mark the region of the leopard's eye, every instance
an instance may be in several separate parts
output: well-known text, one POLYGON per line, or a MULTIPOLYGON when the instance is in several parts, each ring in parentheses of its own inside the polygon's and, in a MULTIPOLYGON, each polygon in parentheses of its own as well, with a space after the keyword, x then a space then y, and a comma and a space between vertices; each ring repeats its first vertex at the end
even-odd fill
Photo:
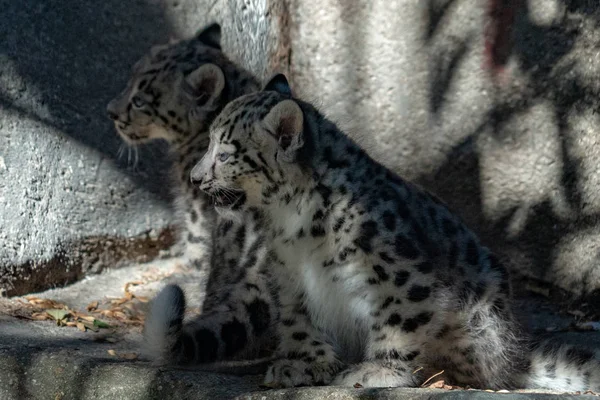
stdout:
POLYGON ((134 107, 139 108, 140 108, 144 107, 146 103, 143 98, 139 97, 141 96, 135 95, 131 100, 132 103, 134 107))
POLYGON ((231 155, 232 154, 225 152, 223 152, 218 154, 218 158, 220 162, 224 162, 228 160, 231 155))

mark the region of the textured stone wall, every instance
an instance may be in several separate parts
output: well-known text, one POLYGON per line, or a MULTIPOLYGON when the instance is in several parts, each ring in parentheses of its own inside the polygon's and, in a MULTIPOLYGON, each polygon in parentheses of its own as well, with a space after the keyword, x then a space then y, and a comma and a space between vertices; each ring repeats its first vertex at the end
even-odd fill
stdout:
POLYGON ((1 15, 0 20, 0 56, 0 293, 17 294, 65 283, 126 260, 150 260, 173 243, 173 234, 168 228, 172 221, 168 183, 168 163, 163 146, 156 145, 139 148, 138 153, 119 150, 122 143, 104 112, 107 102, 124 87, 132 64, 154 44, 165 42, 172 36, 189 36, 209 22, 218 21, 223 25, 225 47, 235 59, 261 76, 267 75, 273 46, 277 43, 266 1, 234 0, 211 1, 187 0, 152 0, 58 3, 0 0, 1 15))
POLYGON ((600 289, 599 251, 600 247, 600 127, 598 113, 600 85, 600 4, 593 0, 356 0, 295 0, 292 9, 292 68, 295 86, 308 99, 318 99, 324 111, 369 148, 371 153, 396 171, 438 193, 475 228, 517 273, 551 283, 576 294, 589 294, 600 289), (489 17, 490 6, 511 6, 496 14, 500 24, 494 25, 489 17))

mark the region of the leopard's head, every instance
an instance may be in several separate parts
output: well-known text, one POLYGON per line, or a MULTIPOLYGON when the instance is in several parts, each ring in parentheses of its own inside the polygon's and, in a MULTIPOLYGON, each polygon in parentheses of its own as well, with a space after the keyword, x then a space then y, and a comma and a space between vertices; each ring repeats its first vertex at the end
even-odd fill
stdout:
POLYGON ((199 32, 195 37, 185 40, 175 41, 165 45, 155 46, 133 66, 132 75, 124 91, 112 100, 107 107, 108 116, 113 120, 117 131, 128 144, 139 144, 155 139, 164 139, 172 143, 182 142, 189 135, 207 131, 211 121, 230 99, 248 91, 248 87, 257 84, 251 75, 228 60, 221 50, 220 41, 220 25, 212 24, 199 32))
POLYGON ((306 182, 310 174, 306 161, 310 150, 310 140, 305 145, 308 120, 306 119, 301 105, 305 104, 292 98, 291 91, 284 75, 276 75, 266 86, 263 91, 243 96, 229 103, 211 125, 210 132, 210 146, 202 159, 191 172, 191 180, 212 197, 218 212, 246 209, 252 207, 260 208, 289 196, 306 182))

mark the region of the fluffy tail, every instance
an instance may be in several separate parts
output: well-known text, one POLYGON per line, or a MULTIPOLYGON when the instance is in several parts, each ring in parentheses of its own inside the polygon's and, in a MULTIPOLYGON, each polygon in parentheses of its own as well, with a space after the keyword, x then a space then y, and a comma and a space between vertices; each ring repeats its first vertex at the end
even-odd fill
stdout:
POLYGON ((265 352, 269 353, 273 344, 272 320, 276 314, 272 301, 267 300, 268 292, 253 289, 254 285, 244 291, 232 287, 231 291, 242 297, 233 296, 230 300, 222 304, 215 310, 205 313, 184 325, 185 297, 181 288, 176 285, 167 285, 154 299, 144 327, 145 352, 156 364, 183 365, 198 364, 224 360, 230 360, 244 358, 254 358, 265 352))
POLYGON ((566 344, 558 344, 547 341, 535 347, 530 354, 530 364, 527 372, 522 377, 521 387, 532 389, 549 389, 569 392, 590 390, 594 392, 600 391, 600 353, 566 344))
POLYGON ((183 319, 186 305, 184 292, 179 286, 172 284, 162 289, 158 295, 153 299, 150 311, 146 318, 144 329, 145 349, 148 355, 157 363, 164 364, 181 363, 180 355, 187 353, 181 348, 185 346, 183 327, 183 319))

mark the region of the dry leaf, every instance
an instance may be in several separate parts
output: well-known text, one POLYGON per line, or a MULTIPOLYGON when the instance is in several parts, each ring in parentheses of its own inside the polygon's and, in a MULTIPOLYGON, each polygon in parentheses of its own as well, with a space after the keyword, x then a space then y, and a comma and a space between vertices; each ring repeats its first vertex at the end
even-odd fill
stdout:
POLYGON ((133 281, 125 284, 124 290, 125 292, 129 292, 129 288, 133 286, 136 286, 141 285, 145 282, 141 281, 133 281))
POLYGON ((363 388, 363 384, 362 386, 361 384, 357 382, 357 383, 354 384, 353 387, 358 389, 359 388, 363 388))
POLYGON ((445 381, 443 380, 439 380, 429 385, 428 388, 440 388, 440 389, 444 388, 445 384, 445 381))
POLYGON ((47 320, 52 318, 46 313, 44 311, 43 313, 39 312, 31 314, 33 315, 30 317, 35 320, 47 320))
POLYGON ((444 370, 441 371, 431 376, 426 380, 425 380, 421 386, 422 387, 426 387, 424 386, 434 378, 444 373, 446 371, 444 370))
POLYGON ((97 309, 99 304, 99 302, 97 301, 95 301, 91 303, 86 307, 87 311, 93 311, 97 309))
POLYGON ((119 354, 119 357, 123 359, 132 360, 134 360, 138 358, 138 354, 136 353, 121 353, 123 354, 119 354))
POLYGON ((111 349, 107 350, 108 354, 112 356, 116 356, 116 354, 115 350, 111 349))
POLYGON ((137 300, 138 300, 143 303, 147 303, 151 300, 147 297, 143 296, 135 296, 137 300))
POLYGON ((79 330, 83 332, 87 331, 86 330, 86 326, 83 323, 79 322, 77 322, 76 325, 79 330))
POLYGON ((125 298, 121 298, 119 299, 111 300, 111 304, 116 305, 120 305, 125 303, 131 299, 125 298))
POLYGON ((84 322, 81 322, 86 328, 95 332, 98 332, 99 330, 99 328, 93 325, 95 324, 87 321, 82 321, 84 322))
POLYGON ((127 319, 127 315, 122 312, 118 311, 114 311, 113 314, 115 318, 120 319, 127 319))

